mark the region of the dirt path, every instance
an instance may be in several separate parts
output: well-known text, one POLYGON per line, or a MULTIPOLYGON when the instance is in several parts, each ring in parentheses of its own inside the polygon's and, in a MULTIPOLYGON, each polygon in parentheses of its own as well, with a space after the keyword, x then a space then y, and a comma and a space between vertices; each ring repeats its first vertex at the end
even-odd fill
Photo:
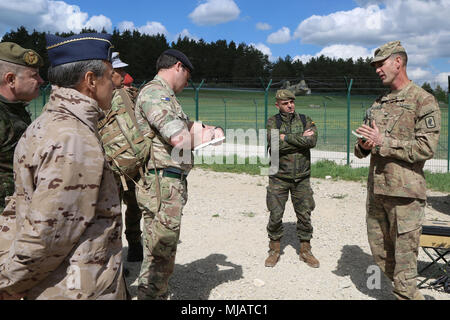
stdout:
MULTIPOLYGON (((368 289, 368 278, 375 273, 371 268, 374 264, 367 241, 365 215, 366 186, 362 183, 316 179, 311 179, 316 205, 312 218, 314 237, 311 242, 314 255, 320 260, 321 266, 317 269, 310 268, 298 258, 299 244, 295 234, 295 214, 289 199, 283 219, 285 234, 282 240, 282 257, 275 268, 265 268, 264 263, 268 248, 266 228, 268 217, 265 201, 268 178, 243 174, 221 173, 194 169, 188 177, 189 199, 184 211, 174 273, 170 281, 171 299, 229 300, 316 299, 336 300, 363 299, 394 299, 390 282, 382 274, 379 288, 368 289)), ((429 192, 426 219, 450 220, 450 195, 437 192, 429 192)), ((126 279, 132 295, 136 299, 136 289, 140 263, 124 263, 130 274, 126 279)), ((450 300, 450 295, 441 290, 421 289, 427 299, 450 300)), ((419 257, 419 270, 430 260, 421 250, 419 257)), ((430 271, 436 279, 437 267, 430 271)), ((124 258, 127 249, 124 241, 124 258)))

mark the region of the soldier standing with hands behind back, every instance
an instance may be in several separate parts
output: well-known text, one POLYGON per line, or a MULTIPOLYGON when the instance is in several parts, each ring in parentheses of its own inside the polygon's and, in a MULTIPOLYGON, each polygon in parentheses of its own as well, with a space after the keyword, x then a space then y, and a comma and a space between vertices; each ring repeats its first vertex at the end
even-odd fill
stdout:
POLYGON ((31 122, 30 116, 25 108, 31 100, 39 96, 39 86, 42 85, 43 81, 39 74, 39 67, 42 67, 43 61, 39 54, 30 49, 26 49, 12 42, 4 42, 0 44, 0 215, 5 207, 5 197, 11 196, 14 191, 13 166, 13 159, 14 151, 18 141, 28 126, 31 122))
POLYGON ((416 286, 418 250, 423 220, 426 197, 426 185, 423 169, 425 161, 432 158, 437 148, 440 131, 440 110, 435 98, 430 94, 409 80, 406 72, 407 62, 407 53, 399 41, 393 41, 383 45, 377 49, 371 63, 384 85, 390 87, 390 91, 378 98, 367 112, 365 123, 355 131, 365 137, 358 139, 354 152, 359 159, 371 155, 368 182, 366 214, 368 238, 372 253, 375 261, 389 279, 394 282, 394 295, 399 299, 425 299, 416 286))
POLYGON ((269 239, 269 255, 265 262, 265 267, 274 267, 280 258, 280 241, 283 235, 282 219, 286 203, 290 192, 297 219, 297 235, 300 241, 300 253, 299 258, 311 267, 317 268, 321 265, 311 252, 310 238, 312 238, 313 228, 311 222, 311 214, 315 207, 312 190, 310 184, 310 149, 316 146, 317 138, 317 129, 311 118, 295 112, 295 96, 291 91, 283 89, 276 92, 276 107, 280 112, 267 120, 268 144, 271 148, 271 130, 278 129, 280 133, 279 140, 279 171, 273 175, 269 176, 269 183, 266 200, 270 216, 267 228, 269 239))

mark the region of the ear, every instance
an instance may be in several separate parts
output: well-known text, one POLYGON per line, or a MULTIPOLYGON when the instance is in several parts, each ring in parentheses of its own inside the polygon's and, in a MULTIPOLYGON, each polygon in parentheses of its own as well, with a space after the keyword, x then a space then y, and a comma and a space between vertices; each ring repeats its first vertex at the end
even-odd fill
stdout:
POLYGON ((87 89, 91 92, 95 92, 96 90, 97 82, 97 78, 93 72, 91 71, 89 71, 85 73, 84 78, 84 82, 86 86, 87 89))
POLYGON ((279 101, 275 102, 275 106, 279 111, 280 109, 280 107, 278 102, 279 101))
POLYGON ((15 86, 15 82, 16 74, 15 74, 12 72, 8 72, 4 75, 3 79, 6 84, 11 87, 13 87, 15 86))

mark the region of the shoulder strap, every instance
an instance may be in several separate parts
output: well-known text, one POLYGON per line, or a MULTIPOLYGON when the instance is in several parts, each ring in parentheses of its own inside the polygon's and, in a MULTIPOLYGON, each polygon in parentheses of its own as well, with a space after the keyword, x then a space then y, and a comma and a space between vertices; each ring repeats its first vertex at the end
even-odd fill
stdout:
POLYGON ((306 116, 303 114, 301 114, 299 113, 300 118, 302 122, 304 130, 306 129, 306 122, 307 124, 306 120, 306 116))
POLYGON ((124 103, 125 107, 125 108, 131 119, 133 123, 133 124, 138 131, 141 136, 142 136, 141 132, 140 132, 134 112, 134 106, 128 94, 124 88, 120 88, 122 89, 119 89, 119 93, 124 103))
POLYGON ((281 116, 278 112, 275 117, 276 119, 276 123, 277 129, 280 129, 281 128, 282 122, 281 116))

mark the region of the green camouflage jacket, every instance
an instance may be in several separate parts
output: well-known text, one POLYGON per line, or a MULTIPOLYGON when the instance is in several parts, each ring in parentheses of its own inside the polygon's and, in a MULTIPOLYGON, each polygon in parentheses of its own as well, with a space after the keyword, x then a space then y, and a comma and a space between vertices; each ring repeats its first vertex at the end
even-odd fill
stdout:
POLYGON ((20 138, 28 126, 32 122, 29 114, 25 108, 29 104, 24 102, 10 102, 0 95, 0 189, 0 213, 4 204, 5 196, 10 196, 14 192, 13 169, 13 158, 15 148, 20 138))
MULTIPOLYGON (((190 171, 193 165, 193 153, 189 150, 187 154, 183 154, 183 151, 177 152, 170 143, 170 137, 183 129, 188 130, 189 118, 184 112, 172 89, 169 86, 162 78, 156 75, 154 79, 141 90, 137 98, 135 111, 136 119, 143 133, 148 132, 150 127, 155 133, 153 140, 154 155, 157 168, 175 167, 180 169, 187 173, 190 171)), ((154 168, 150 158, 146 168, 154 168)))
POLYGON ((405 88, 396 92, 390 92, 378 98, 368 110, 366 114, 365 123, 374 120, 380 132, 384 134, 383 143, 378 150, 374 148, 370 151, 365 151, 356 143, 354 153, 359 159, 371 155, 370 168, 368 180, 368 190, 377 194, 393 196, 426 199, 426 184, 423 169, 425 161, 432 158, 436 150, 439 141, 441 115, 437 101, 432 95, 416 85, 411 81, 405 88))
MULTIPOLYGON (((310 154, 310 149, 315 147, 318 135, 317 128, 311 118, 306 115, 306 128, 303 127, 303 124, 298 113, 280 113, 282 122, 279 131, 280 134, 286 134, 284 141, 279 140, 279 170, 274 176, 276 177, 295 180, 310 176, 310 167, 311 163, 310 154), (303 132, 308 129, 312 129, 315 133, 314 135, 307 137, 303 136, 303 132)), ((268 146, 271 147, 271 141, 270 137, 272 129, 277 129, 276 116, 271 116, 267 122, 268 146)))

